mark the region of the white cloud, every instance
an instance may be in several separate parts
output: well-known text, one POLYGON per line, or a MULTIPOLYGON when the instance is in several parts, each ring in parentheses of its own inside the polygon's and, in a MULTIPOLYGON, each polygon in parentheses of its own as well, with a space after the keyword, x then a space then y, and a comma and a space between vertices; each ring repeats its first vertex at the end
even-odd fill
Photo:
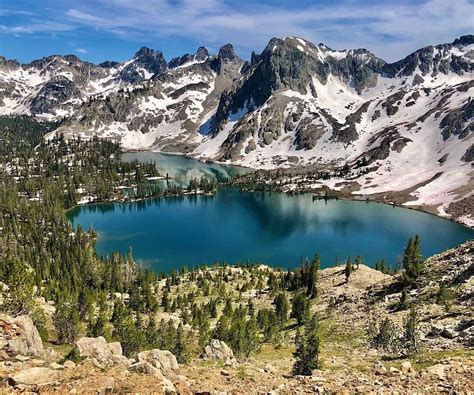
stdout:
POLYGON ((394 61, 423 46, 451 41, 456 37, 472 31, 474 10, 473 0, 399 0, 393 3, 382 0, 363 1, 359 0, 347 0, 321 5, 315 0, 312 6, 300 7, 297 0, 288 5, 264 5, 246 0, 235 2, 224 0, 101 0, 94 1, 70 0, 65 3, 55 0, 59 2, 53 14, 48 14, 45 22, 31 18, 29 22, 13 26, 0 26, 0 32, 19 34, 45 32, 61 32, 86 28, 108 32, 135 42, 145 41, 149 42, 154 39, 180 37, 213 48, 229 42, 233 43, 238 51, 247 55, 252 49, 261 50, 270 38, 291 35, 301 36, 316 43, 323 42, 336 49, 365 47, 388 61, 394 61))
POLYGON ((75 27, 67 24, 52 22, 36 22, 34 23, 29 23, 20 25, 12 26, 0 25, 0 31, 5 33, 20 34, 43 33, 52 33, 70 31, 75 27))
POLYGON ((238 9, 221 0, 186 0, 179 2, 168 0, 102 0, 100 8, 69 9, 66 15, 76 22, 125 36, 183 36, 213 46, 231 42, 240 49, 246 50, 262 48, 270 38, 276 36, 297 35, 316 42, 324 42, 336 48, 348 48, 365 47, 388 60, 395 60, 422 46, 449 41, 462 34, 471 30, 474 5, 468 0, 447 1, 443 0, 429 0, 421 3, 409 2, 394 3, 384 2, 367 5, 361 5, 354 1, 340 2, 330 6, 298 8, 254 5, 238 9))
POLYGON ((75 52, 83 54, 86 54, 87 52, 87 50, 83 48, 77 48, 76 47, 75 52))

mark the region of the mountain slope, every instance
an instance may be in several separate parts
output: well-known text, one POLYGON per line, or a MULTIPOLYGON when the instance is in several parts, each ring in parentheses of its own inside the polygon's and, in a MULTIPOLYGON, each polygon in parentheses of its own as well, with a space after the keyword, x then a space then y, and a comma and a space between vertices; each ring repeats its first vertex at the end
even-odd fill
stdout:
POLYGON ((142 149, 184 153, 198 158, 261 168, 299 167, 327 171, 349 166, 350 172, 343 177, 334 177, 325 184, 340 189, 349 186, 357 194, 380 194, 397 191, 404 194, 403 201, 415 206, 438 207, 437 214, 450 215, 448 205, 454 204, 459 217, 472 215, 472 165, 474 150, 472 138, 474 106, 472 98, 474 90, 474 36, 462 36, 451 43, 425 47, 390 65, 365 49, 339 51, 295 37, 271 40, 261 54, 253 53, 250 62, 242 62, 229 44, 221 48, 217 55, 211 55, 201 46, 195 54, 187 54, 166 62, 161 52, 142 48, 126 63, 107 62, 96 66, 73 56, 52 56, 24 65, 0 58, 0 112, 5 113, 33 114, 44 118, 65 118, 55 134, 90 136, 95 135, 120 141, 124 149, 142 149))

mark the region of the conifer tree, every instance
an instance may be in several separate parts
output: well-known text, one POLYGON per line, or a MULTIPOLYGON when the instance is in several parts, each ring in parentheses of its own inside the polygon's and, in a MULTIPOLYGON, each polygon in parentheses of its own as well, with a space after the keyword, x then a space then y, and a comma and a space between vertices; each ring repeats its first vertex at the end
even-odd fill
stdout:
POLYGON ((80 318, 79 313, 75 305, 63 303, 57 307, 53 317, 53 321, 57 334, 58 342, 61 344, 70 344, 74 342, 77 338, 79 334, 80 328, 80 318))
POLYGON ((302 325, 307 318, 308 318, 309 314, 309 302, 303 293, 299 293, 294 296, 292 303, 292 307, 291 318, 296 318, 298 325, 302 325))
POLYGON ((418 319, 418 315, 416 310, 413 306, 409 312, 408 316, 404 323, 404 330, 403 337, 406 349, 410 352, 414 352, 419 353, 419 337, 418 328, 419 324, 418 319))
POLYGON ((357 271, 362 263, 362 259, 361 256, 356 256, 355 261, 355 268, 357 271))
POLYGON ((281 324, 283 324, 287 321, 288 317, 289 305, 288 301, 284 293, 279 293, 275 298, 274 300, 275 310, 278 322, 281 324))
POLYGON ((352 258, 348 258, 346 262, 345 268, 344 272, 345 274, 346 284, 349 280, 349 278, 353 270, 353 267, 351 259, 352 258))
POLYGON ((296 349, 294 353, 295 361, 293 368, 293 374, 298 375, 311 375, 314 370, 320 367, 319 355, 320 353, 320 339, 318 333, 318 323, 316 315, 315 315, 306 322, 303 335, 298 331, 295 339, 296 349))
POLYGON ((400 310, 403 310, 407 308, 407 294, 406 289, 403 289, 401 293, 399 304, 399 306, 398 306, 400 310))
POLYGON ((6 311, 15 316, 27 313, 32 308, 33 302, 33 296, 34 282, 31 270, 22 262, 15 258, 7 258, 1 262, 0 269, 0 278, 8 287, 8 291, 4 295, 2 308, 6 311))
POLYGON ((190 351, 188 345, 184 330, 182 323, 180 323, 177 329, 176 336, 176 344, 173 351, 177 358, 178 363, 187 363, 190 361, 191 357, 190 351))
POLYGON ((317 294, 317 290, 318 274, 320 267, 320 258, 318 254, 316 254, 310 267, 309 275, 308 294, 312 299, 316 298, 317 294))
POLYGON ((402 261, 403 267, 405 271, 403 279, 406 285, 410 285, 414 283, 423 269, 421 253, 420 246, 420 239, 418 235, 416 235, 414 240, 411 238, 409 239, 405 248, 402 261))

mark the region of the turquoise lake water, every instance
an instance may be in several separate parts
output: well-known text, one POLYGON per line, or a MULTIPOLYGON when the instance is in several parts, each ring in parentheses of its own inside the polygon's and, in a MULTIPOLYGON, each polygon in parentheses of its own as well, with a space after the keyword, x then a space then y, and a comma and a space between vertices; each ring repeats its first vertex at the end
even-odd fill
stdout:
MULTIPOLYGON (((81 224, 84 228, 92 227, 100 234, 96 246, 99 254, 107 255, 115 251, 126 253, 132 246, 134 257, 144 265, 158 272, 168 272, 186 265, 190 267, 205 263, 225 262, 230 263, 262 262, 271 265, 291 268, 299 265, 302 258, 314 256, 315 252, 320 253, 323 268, 357 255, 361 255, 364 263, 371 265, 382 258, 393 265, 397 265, 408 237, 417 234, 421 235, 423 256, 427 256, 444 250, 474 237, 474 231, 455 223, 424 213, 382 204, 347 201, 313 201, 310 194, 290 197, 279 193, 260 193, 240 192, 235 188, 221 188, 215 196, 165 198, 132 203, 91 205, 79 207, 69 212, 69 217, 74 226, 81 224)), ((206 164, 175 156, 147 153, 127 154, 126 159, 155 160, 160 171, 166 168, 170 176, 183 180, 203 174, 210 174, 219 177, 246 170, 206 164)))

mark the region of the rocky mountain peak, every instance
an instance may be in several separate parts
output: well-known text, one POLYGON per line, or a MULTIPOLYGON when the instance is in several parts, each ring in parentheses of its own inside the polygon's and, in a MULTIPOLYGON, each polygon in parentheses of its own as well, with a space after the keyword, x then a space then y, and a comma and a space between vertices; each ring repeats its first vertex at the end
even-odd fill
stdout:
POLYGON ((110 68, 118 66, 121 63, 116 61, 111 61, 107 60, 97 65, 100 67, 106 68, 110 68))
POLYGON ((236 54, 232 44, 228 43, 220 48, 218 54, 219 59, 223 60, 232 61, 238 59, 240 59, 236 54))
POLYGON ((135 57, 150 56, 154 56, 156 52, 157 53, 161 54, 161 52, 153 50, 153 49, 143 46, 135 53, 135 57))
POLYGON ((209 53, 206 47, 200 46, 197 50, 195 54, 194 59, 197 61, 202 61, 206 60, 209 56, 209 53))
POLYGON ((178 67, 183 65, 189 62, 195 61, 200 62, 204 61, 209 57, 209 53, 207 49, 206 48, 201 46, 197 49, 195 54, 186 54, 180 57, 176 57, 172 59, 171 60, 168 65, 170 69, 178 67))
POLYGON ((474 35, 465 35, 458 38, 453 41, 452 45, 457 46, 466 46, 474 44, 474 35))
POLYGON ((169 67, 161 51, 156 51, 147 47, 141 47, 136 53, 131 63, 130 63, 124 68, 120 74, 120 78, 124 81, 130 83, 140 82, 151 77, 153 75, 162 73, 169 67))

